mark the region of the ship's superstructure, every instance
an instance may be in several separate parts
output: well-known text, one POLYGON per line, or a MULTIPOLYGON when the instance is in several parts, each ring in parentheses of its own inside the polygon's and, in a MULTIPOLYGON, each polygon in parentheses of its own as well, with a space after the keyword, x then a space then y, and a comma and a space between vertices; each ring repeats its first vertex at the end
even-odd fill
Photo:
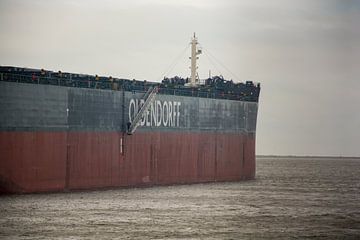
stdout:
POLYGON ((202 51, 199 49, 197 49, 198 41, 196 37, 195 32, 194 35, 191 41, 191 58, 190 56, 191 62, 191 79, 190 84, 191 86, 195 86, 199 84, 199 78, 197 72, 197 59, 198 59, 197 55, 201 54, 202 51))

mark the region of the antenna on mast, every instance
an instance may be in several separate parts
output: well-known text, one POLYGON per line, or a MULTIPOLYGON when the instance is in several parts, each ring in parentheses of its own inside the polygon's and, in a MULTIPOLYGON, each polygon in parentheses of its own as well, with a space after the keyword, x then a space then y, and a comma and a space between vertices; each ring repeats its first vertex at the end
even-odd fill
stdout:
POLYGON ((195 33, 195 31, 192 39, 191 42, 191 58, 190 56, 191 62, 191 80, 190 84, 191 86, 195 86, 199 84, 199 80, 197 76, 197 68, 196 60, 199 58, 196 56, 202 53, 201 49, 197 49, 197 46, 198 42, 195 33))

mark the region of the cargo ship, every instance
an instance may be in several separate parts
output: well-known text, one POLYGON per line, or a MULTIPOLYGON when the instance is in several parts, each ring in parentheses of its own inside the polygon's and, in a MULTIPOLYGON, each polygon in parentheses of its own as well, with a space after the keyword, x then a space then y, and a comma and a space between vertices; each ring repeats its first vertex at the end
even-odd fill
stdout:
POLYGON ((255 178, 255 143, 256 125, 260 85, 250 81, 235 83, 218 76, 200 80, 196 71, 196 61, 201 51, 198 47, 198 39, 194 36, 191 41, 191 77, 187 78, 176 77, 165 78, 160 82, 141 81, 92 75, 8 66, 0 66, 0 193, 11 193, 60 192, 65 191, 123 187, 200 183, 204 182, 249 180, 255 178))

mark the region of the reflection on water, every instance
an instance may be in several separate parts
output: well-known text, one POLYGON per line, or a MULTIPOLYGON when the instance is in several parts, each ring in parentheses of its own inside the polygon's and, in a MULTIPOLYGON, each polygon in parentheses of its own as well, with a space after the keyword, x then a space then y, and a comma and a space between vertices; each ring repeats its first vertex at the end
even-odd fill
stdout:
POLYGON ((11 239, 18 238, 25 239, 72 238, 101 239, 105 238, 134 239, 236 239, 281 238, 360 239, 360 159, 270 158, 257 158, 257 179, 253 181, 230 183, 216 183, 161 187, 142 189, 124 189, 101 191, 52 194, 39 194, 8 196, 0 197, 0 238, 11 239))

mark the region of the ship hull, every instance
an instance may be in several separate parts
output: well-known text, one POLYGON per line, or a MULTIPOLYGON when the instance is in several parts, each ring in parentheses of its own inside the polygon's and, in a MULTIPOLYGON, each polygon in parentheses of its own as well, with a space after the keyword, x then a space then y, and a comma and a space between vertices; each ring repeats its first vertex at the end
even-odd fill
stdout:
POLYGON ((205 98, 158 94, 154 103, 146 114, 136 132, 131 135, 126 135, 126 124, 131 121, 140 106, 143 93, 134 92, 76 88, 0 81, 0 193, 19 193, 50 192, 118 187, 129 187, 221 181, 236 181, 255 178, 255 136, 257 109, 257 103, 205 98))
POLYGON ((0 132, 0 154, 2 159, 0 163, 1 193, 17 193, 48 192, 87 189, 96 189, 114 187, 130 187, 190 183, 196 183, 218 181, 236 181, 255 178, 255 160, 254 155, 255 139, 244 135, 234 134, 204 133, 143 132, 132 136, 124 135, 118 132, 14 132, 0 132))

